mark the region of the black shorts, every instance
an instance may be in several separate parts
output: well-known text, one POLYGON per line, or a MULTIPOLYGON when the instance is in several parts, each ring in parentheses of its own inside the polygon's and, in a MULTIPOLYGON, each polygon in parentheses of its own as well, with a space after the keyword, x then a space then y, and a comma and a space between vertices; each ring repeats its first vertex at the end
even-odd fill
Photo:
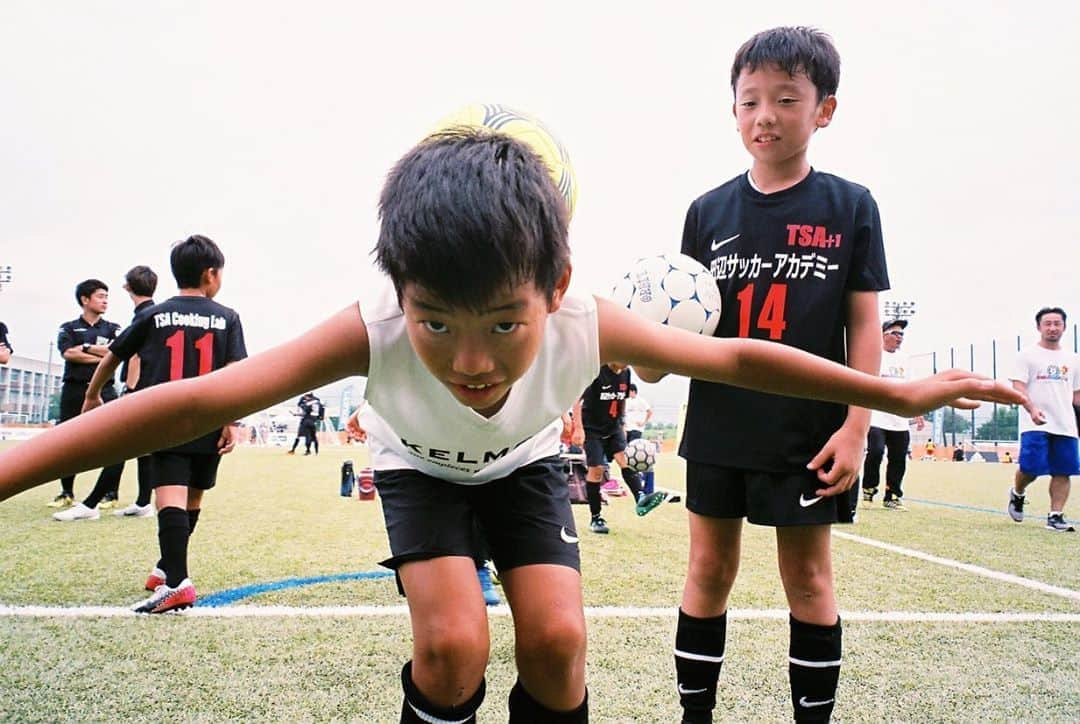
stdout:
POLYGON ((221 458, 219 454, 186 453, 163 451, 150 454, 149 471, 151 486, 154 488, 166 485, 184 485, 188 487, 203 490, 209 490, 215 486, 217 471, 221 458))
MULTIPOLYGON (((85 399, 85 394, 89 383, 66 382, 61 386, 60 409, 60 423, 80 415, 85 399)), ((115 388, 107 383, 102 390, 102 396, 103 402, 107 403, 117 399, 115 388)))
POLYGON ((696 514, 718 518, 747 518, 751 523, 776 527, 841 523, 852 523, 852 510, 846 494, 828 497, 819 497, 813 492, 823 486, 813 471, 782 473, 751 471, 697 463, 687 461, 686 468, 687 509, 696 514))
POLYGON ((477 557, 483 554, 484 543, 499 572, 529 564, 556 564, 580 570, 578 539, 570 502, 564 460, 554 455, 523 466, 505 478, 478 485, 465 485, 447 482, 412 469, 375 471, 374 481, 380 495, 392 556, 380 564, 395 570, 406 562, 449 556, 477 557))
POLYGON ((591 467, 602 466, 612 459, 616 453, 625 451, 627 444, 625 430, 619 429, 607 437, 593 436, 586 433, 585 448, 587 466, 591 467))

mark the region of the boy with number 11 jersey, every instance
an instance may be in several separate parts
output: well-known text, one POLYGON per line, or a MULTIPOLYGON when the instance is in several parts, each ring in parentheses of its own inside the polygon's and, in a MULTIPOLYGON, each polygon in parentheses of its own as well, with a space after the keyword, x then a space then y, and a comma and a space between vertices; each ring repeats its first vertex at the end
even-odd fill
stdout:
MULTIPOLYGON (((140 388, 201 376, 247 357, 241 322, 237 312, 212 300, 220 289, 224 257, 217 245, 206 237, 196 235, 174 245, 171 255, 171 266, 179 288, 179 294, 145 311, 114 341, 100 367, 103 376, 110 374, 120 362, 138 353, 141 361, 140 388)), ((154 488, 158 516, 161 557, 144 586, 154 594, 134 608, 139 613, 160 613, 193 605, 197 596, 187 570, 187 545, 201 511, 202 494, 214 486, 221 455, 231 451, 235 442, 231 427, 223 427, 179 445, 151 454, 150 477, 154 488)), ((96 373, 87 392, 87 405, 91 408, 100 390, 96 373)))

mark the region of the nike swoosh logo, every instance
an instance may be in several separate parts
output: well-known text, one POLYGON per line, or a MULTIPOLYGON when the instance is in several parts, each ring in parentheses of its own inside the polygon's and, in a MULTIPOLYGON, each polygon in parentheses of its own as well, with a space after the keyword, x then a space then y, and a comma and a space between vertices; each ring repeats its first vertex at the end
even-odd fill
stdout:
POLYGON ((812 498, 807 499, 805 495, 801 495, 800 498, 799 503, 801 507, 806 508, 811 506, 815 504, 821 500, 823 496, 819 496, 812 498))
POLYGON ((801 707, 808 708, 826 705, 834 702, 834 697, 827 700, 819 701, 810 701, 804 696, 799 699, 799 704, 801 707))
POLYGON ((679 694, 687 695, 706 692, 707 688, 695 689, 690 689, 684 688, 680 682, 677 687, 679 694))
POLYGON ((710 246, 712 251, 716 251, 725 245, 739 238, 741 234, 737 234, 719 242, 715 241, 712 241, 710 246))
POLYGON ((571 544, 579 542, 579 538, 577 536, 570 533, 565 526, 560 529, 560 537, 566 544, 571 544))

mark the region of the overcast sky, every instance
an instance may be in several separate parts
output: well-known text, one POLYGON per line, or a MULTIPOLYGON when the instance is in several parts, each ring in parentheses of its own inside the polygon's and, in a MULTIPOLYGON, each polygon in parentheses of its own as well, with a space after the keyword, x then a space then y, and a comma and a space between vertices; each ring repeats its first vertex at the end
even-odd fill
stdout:
POLYGON ((892 288, 882 300, 915 300, 918 310, 906 344, 912 353, 997 337, 1034 339, 1033 311, 1045 304, 1061 304, 1080 318, 1077 233, 1080 166, 1077 30, 1080 13, 1072 3, 904 2, 879 11, 867 2, 620 2, 467 3, 69 2, 5 0, 0 9, 0 264, 14 267, 14 281, 0 292, 0 318, 8 324, 17 353, 44 359, 60 322, 78 316, 72 287, 84 277, 100 277, 113 287, 109 317, 125 323, 132 309, 121 289, 123 271, 148 263, 162 275, 159 299, 175 290, 166 265, 170 242, 200 232, 217 240, 228 258, 221 302, 239 309, 252 352, 286 340, 350 302, 373 277, 369 254, 376 235, 376 199, 387 169, 443 115, 468 102, 499 102, 534 112, 555 130, 571 153, 581 189, 571 231, 577 293, 607 292, 629 258, 677 248, 689 201, 747 168, 750 161, 735 132, 728 75, 734 50, 754 32, 780 24, 812 24, 832 34, 843 59, 837 116, 811 143, 812 164, 870 187, 881 209, 892 288))

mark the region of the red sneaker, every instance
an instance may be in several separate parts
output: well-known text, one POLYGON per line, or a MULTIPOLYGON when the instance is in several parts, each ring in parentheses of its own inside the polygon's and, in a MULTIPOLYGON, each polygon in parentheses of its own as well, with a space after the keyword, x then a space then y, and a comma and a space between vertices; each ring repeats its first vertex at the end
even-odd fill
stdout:
POLYGON ((193 606, 197 598, 195 587, 189 578, 185 578, 177 587, 171 588, 164 584, 158 587, 150 597, 136 605, 133 610, 137 613, 157 614, 181 610, 193 606))

